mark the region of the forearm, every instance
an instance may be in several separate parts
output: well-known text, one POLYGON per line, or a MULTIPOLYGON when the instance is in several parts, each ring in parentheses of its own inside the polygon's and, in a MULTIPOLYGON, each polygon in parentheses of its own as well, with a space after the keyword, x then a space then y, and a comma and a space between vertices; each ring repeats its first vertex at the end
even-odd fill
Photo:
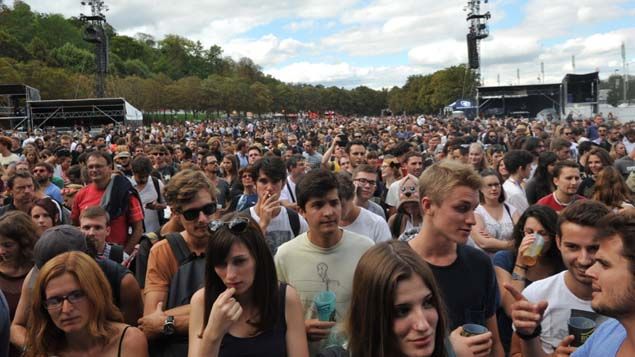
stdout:
POLYGON ((133 251, 135 247, 139 242, 143 233, 143 226, 142 221, 138 222, 133 223, 133 230, 131 235, 129 236, 125 246, 124 249, 126 253, 131 254, 133 251))
POLYGON ((209 337, 204 334, 200 345, 199 353, 194 357, 216 357, 219 355, 220 347, 223 338, 215 338, 209 337))
POLYGON ((26 345, 27 333, 25 326, 13 323, 10 328, 10 341, 11 343, 19 348, 23 348, 26 345))
POLYGON ((549 355, 543 351, 539 337, 532 338, 534 339, 526 340, 520 339, 520 342, 522 354, 523 357, 548 357, 549 355))

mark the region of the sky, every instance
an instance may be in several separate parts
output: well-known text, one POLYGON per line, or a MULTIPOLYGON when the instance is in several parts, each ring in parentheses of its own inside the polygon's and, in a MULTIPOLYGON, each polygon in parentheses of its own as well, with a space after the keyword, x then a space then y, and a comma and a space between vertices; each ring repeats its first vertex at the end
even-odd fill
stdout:
MULTIPOLYGON (((216 44, 222 47, 225 55, 235 58, 250 57, 266 73, 286 82, 318 84, 350 88, 362 85, 377 89, 403 85, 411 74, 429 74, 441 69, 467 62, 466 36, 468 27, 465 9, 468 0, 180 0, 104 0, 108 7, 107 20, 119 34, 132 36, 141 32, 161 39, 167 34, 177 34, 202 43, 206 47, 216 44)), ((587 73, 599 70, 601 79, 615 73, 622 74, 621 43, 625 42, 629 72, 635 75, 635 0, 490 0, 487 4, 481 1, 481 12, 490 11, 489 29, 491 35, 480 43, 481 70, 484 86, 541 83, 541 63, 544 63, 544 83, 559 83, 566 73, 587 73), (572 67, 572 56, 575 56, 575 72, 572 67)), ((80 0, 25 0, 35 12, 60 13, 68 17, 90 12, 90 7, 80 5, 80 0)))

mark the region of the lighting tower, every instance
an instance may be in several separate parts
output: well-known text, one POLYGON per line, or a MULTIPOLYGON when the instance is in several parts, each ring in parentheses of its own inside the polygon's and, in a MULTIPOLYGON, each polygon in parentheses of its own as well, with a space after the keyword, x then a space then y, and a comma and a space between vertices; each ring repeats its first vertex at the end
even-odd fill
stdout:
MULTIPOLYGON (((480 40, 487 38, 489 35, 489 30, 486 22, 491 18, 491 16, 489 11, 483 14, 480 13, 481 1, 479 0, 468 0, 467 6, 463 9, 468 13, 466 19, 469 24, 469 31, 467 35, 468 53, 468 62, 469 68, 473 70, 476 78, 480 80, 480 58, 479 54, 480 50, 479 45, 480 40)), ((483 0, 483 3, 487 4, 488 0, 483 0)))
POLYGON ((108 39, 104 27, 106 20, 104 13, 108 11, 108 7, 100 0, 93 0, 89 1, 81 1, 82 6, 90 5, 91 11, 91 15, 87 16, 80 13, 80 20, 86 24, 84 30, 83 39, 88 42, 95 44, 96 76, 95 74, 95 94, 97 98, 101 98, 105 97, 105 80, 108 68, 109 59, 108 54, 108 39))

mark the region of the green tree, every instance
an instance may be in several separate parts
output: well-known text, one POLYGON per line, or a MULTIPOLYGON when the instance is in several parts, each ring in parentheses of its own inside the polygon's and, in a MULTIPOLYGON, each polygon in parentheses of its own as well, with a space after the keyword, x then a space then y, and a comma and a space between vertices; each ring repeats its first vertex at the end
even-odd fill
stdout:
POLYGON ((264 84, 260 82, 254 82, 250 87, 250 106, 251 110, 258 114, 259 116, 263 113, 268 112, 271 110, 273 102, 273 98, 271 93, 268 87, 264 84))
POLYGON ((95 71, 95 55, 87 50, 78 48, 68 42, 61 47, 56 48, 51 51, 51 57, 62 67, 69 69, 73 71, 82 73, 93 72, 95 71))
POLYGON ((24 46, 20 42, 17 38, 8 33, 4 31, 0 30, 0 57, 8 57, 16 59, 16 60, 25 61, 30 59, 30 54, 24 46))

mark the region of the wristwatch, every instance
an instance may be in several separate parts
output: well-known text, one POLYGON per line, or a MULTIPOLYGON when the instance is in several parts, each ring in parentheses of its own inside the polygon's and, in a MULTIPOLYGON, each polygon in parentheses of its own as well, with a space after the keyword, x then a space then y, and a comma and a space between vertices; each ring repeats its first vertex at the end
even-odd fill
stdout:
POLYGON ((167 336, 173 335, 175 331, 174 316, 172 316, 168 315, 164 323, 163 328, 163 334, 167 336))
POLYGON ((512 272, 512 280, 521 281, 525 281, 525 276, 520 275, 514 272, 512 272))

